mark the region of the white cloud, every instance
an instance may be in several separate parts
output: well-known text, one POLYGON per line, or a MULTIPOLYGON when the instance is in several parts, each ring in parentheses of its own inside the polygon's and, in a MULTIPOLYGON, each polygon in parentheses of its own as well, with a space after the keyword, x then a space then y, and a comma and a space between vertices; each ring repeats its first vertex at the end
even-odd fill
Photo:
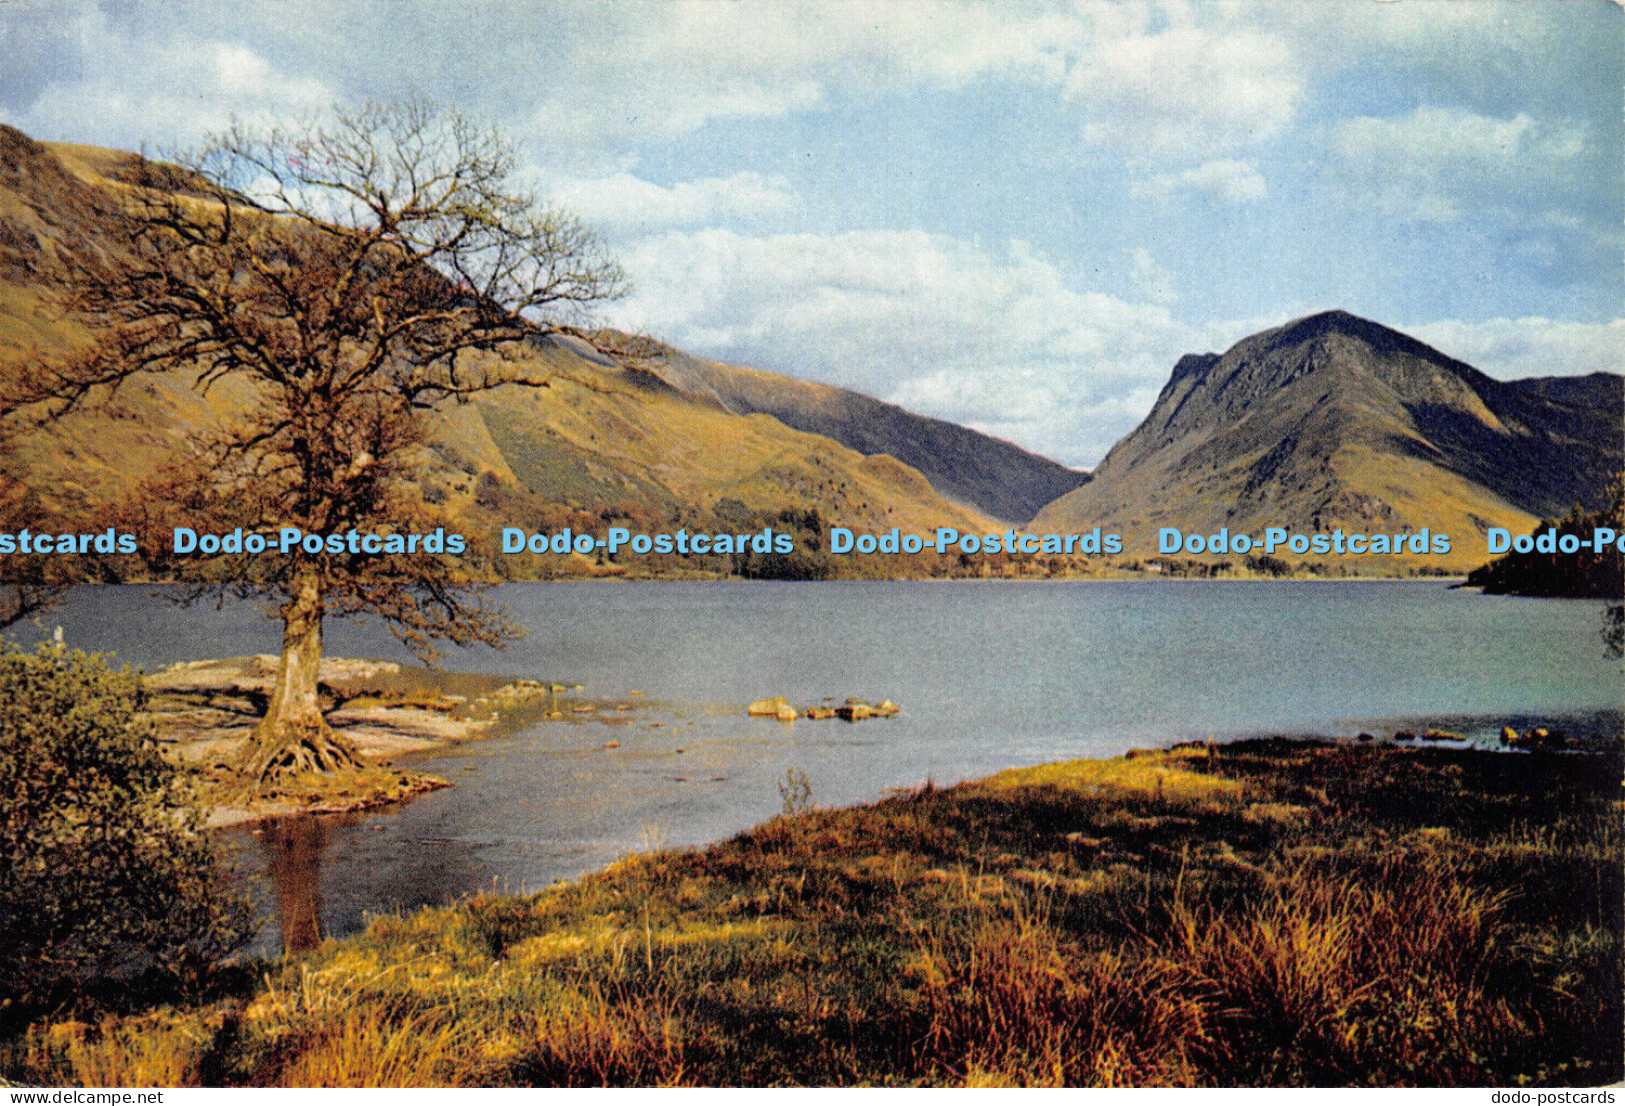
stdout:
POLYGON ((1141 247, 1132 250, 1132 266, 1131 275, 1136 289, 1148 300, 1155 303, 1172 303, 1178 298, 1173 286, 1174 275, 1157 263, 1148 249, 1141 247))
POLYGON ((1095 40, 1067 77, 1067 94, 1085 112, 1084 139, 1121 149, 1138 158, 1183 157, 1253 146, 1279 136, 1295 119, 1304 84, 1294 52, 1283 37, 1255 30, 1202 24, 1193 13, 1199 9, 1101 6, 1093 9, 1095 40), (1153 15, 1166 26, 1153 31, 1153 15))
POLYGON ((1265 177, 1249 162, 1233 159, 1213 159, 1181 172, 1156 174, 1134 184, 1134 192, 1141 195, 1166 196, 1182 191, 1200 193, 1229 204, 1241 204, 1264 199, 1268 191, 1265 177))
POLYGON ((1260 27, 1254 14, 1208 4, 950 0, 675 0, 649 3, 526 5, 474 3, 321 6, 297 3, 220 9, 178 0, 126 9, 66 7, 54 48, 11 52, 25 72, 0 85, 17 85, 9 110, 24 128, 83 138, 90 119, 98 140, 128 143, 131 131, 168 140, 216 127, 230 114, 278 113, 367 92, 392 97, 407 76, 441 98, 467 104, 471 71, 478 72, 478 97, 554 165, 629 165, 628 144, 681 137, 715 121, 771 119, 919 89, 958 91, 986 82, 1039 91, 1076 122, 1087 141, 1154 161, 1208 159, 1276 137, 1295 120, 1304 80, 1291 35, 1260 27))
POLYGON ((1211 156, 1273 140, 1295 121, 1305 80, 1288 36, 1244 26, 1228 9, 1178 3, 1122 4, 1087 0, 1069 7, 976 0, 822 0, 811 2, 691 0, 606 11, 605 27, 585 38, 565 63, 557 91, 543 99, 533 115, 536 133, 559 143, 610 142, 638 137, 675 138, 716 120, 771 118, 827 108, 839 95, 893 94, 919 88, 957 90, 979 80, 1049 90, 1061 110, 1075 114, 1084 140, 1153 161, 1211 156))
POLYGON ((784 177, 745 171, 723 178, 715 177, 680 182, 666 188, 624 172, 597 179, 570 178, 556 182, 547 190, 550 197, 589 223, 615 229, 643 230, 690 225, 729 219, 753 219, 796 212, 802 204, 784 177))
POLYGON ((1112 446, 1144 418, 1161 390, 1162 381, 1133 384, 1099 395, 1079 391, 1063 382, 1026 373, 1011 374, 988 372, 972 375, 942 372, 908 380, 887 398, 911 410, 947 418, 1078 467, 1093 468, 1112 446))
POLYGON ((1202 336, 1175 320, 1164 305, 1131 301, 1073 287, 1054 264, 1017 240, 993 252, 963 240, 920 232, 864 231, 832 235, 796 234, 749 236, 726 230, 706 229, 651 236, 622 256, 638 291, 611 313, 616 324, 646 330, 692 352, 850 387, 998 434, 1072 464, 1092 463, 1143 416, 1179 354, 1206 346, 1202 336))
POLYGON ((606 10, 602 33, 587 37, 567 65, 566 89, 544 99, 534 115, 540 131, 596 141, 619 135, 678 137, 716 119, 769 118, 824 106, 832 89, 891 91, 923 85, 956 88, 988 75, 1056 83, 1064 70, 1066 49, 1079 31, 1075 20, 1050 8, 952 0, 821 0, 815 2, 689 0, 606 10))
POLYGON ((1567 121, 1539 121, 1524 113, 1503 120, 1456 108, 1423 107, 1401 117, 1357 117, 1338 124, 1330 137, 1335 170, 1355 203, 1371 207, 1388 217, 1411 222, 1449 222, 1506 206, 1509 201, 1568 192, 1574 162, 1585 149, 1585 128, 1567 121))
POLYGON ((1338 3, 1282 3, 1256 6, 1251 14, 1285 34, 1318 70, 1339 68, 1356 62, 1376 51, 1391 51, 1415 60, 1432 62, 1465 72, 1482 69, 1495 55, 1511 48, 1527 54, 1543 53, 1559 45, 1561 24, 1570 16, 1563 3, 1531 3, 1520 0, 1406 0, 1398 2, 1362 2, 1338 3))
POLYGON ((1625 365, 1625 318, 1602 323, 1581 323, 1533 316, 1514 319, 1504 317, 1475 322, 1444 320, 1408 328, 1408 332, 1445 353, 1499 379, 1508 380, 1536 376, 1583 375, 1598 371, 1619 372, 1625 365))
POLYGON ((146 36, 113 26, 101 8, 64 8, 57 36, 86 46, 76 66, 37 74, 29 104, 0 111, 1 118, 38 137, 134 146, 133 135, 160 145, 191 145, 207 132, 225 129, 233 115, 247 119, 281 118, 330 105, 336 97, 321 80, 280 71, 254 50, 235 42, 187 36, 146 36))

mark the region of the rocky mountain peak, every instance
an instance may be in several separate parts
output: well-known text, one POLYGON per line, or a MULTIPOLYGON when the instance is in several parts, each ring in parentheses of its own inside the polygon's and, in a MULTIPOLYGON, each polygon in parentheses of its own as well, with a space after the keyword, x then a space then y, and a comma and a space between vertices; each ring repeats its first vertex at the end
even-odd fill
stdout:
POLYGON ((1055 527, 1110 524, 1143 543, 1159 526, 1251 528, 1292 524, 1307 529, 1390 527, 1397 532, 1444 531, 1465 542, 1491 524, 1515 529, 1576 502, 1593 503, 1622 461, 1622 380, 1617 376, 1500 382, 1406 334, 1337 309, 1310 315, 1242 339, 1224 353, 1182 356, 1145 421, 1114 447, 1088 483, 1045 508, 1037 523, 1055 527))

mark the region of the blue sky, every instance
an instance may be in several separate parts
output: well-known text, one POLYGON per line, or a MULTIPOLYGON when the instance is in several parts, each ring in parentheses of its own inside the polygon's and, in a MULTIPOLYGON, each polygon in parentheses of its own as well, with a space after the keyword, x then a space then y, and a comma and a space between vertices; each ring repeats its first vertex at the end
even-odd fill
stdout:
POLYGON ((1625 11, 1609 0, 1032 3, 880 2, 400 2, 86 4, 0 1, 0 119, 37 137, 141 149, 189 145, 236 115, 277 117, 338 102, 418 92, 492 118, 519 142, 536 188, 597 226, 630 271, 634 292, 598 315, 707 356, 836 383, 998 434, 1066 462, 1089 467, 1145 414, 1180 353, 1216 349, 1294 316, 1337 306, 1408 331, 1500 378, 1620 369, 1625 346, 1621 91, 1625 88, 1625 11))

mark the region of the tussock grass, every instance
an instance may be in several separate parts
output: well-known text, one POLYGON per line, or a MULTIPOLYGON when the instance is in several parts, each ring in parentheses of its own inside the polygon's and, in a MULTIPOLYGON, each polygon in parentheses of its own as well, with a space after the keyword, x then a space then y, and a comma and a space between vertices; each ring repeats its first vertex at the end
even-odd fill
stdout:
POLYGON ((1069 1086, 1074 1085, 1121 1086, 1187 1084, 1196 1081, 1198 1066, 1194 1052, 1207 1035, 1206 1012, 1201 1002, 1181 988, 1169 962, 1132 950, 1089 949, 1038 914, 1019 909, 1003 917, 978 906, 969 920, 933 935, 925 944, 919 969, 927 1010, 923 1056, 939 1081, 981 1085, 1069 1086))
POLYGON ((79 1022, 65 1022, 33 1028, 22 1041, 12 1044, 25 1069, 55 1082, 65 1074, 77 1085, 96 1087, 173 1086, 195 1085, 202 1082, 204 1059, 220 1026, 162 1015, 126 1019, 106 1018, 98 1026, 79 1022))
POLYGON ((266 968, 263 977, 180 1007, 111 1015, 95 1025, 40 1027, 0 1048, 0 1073, 17 1080, 56 1083, 291 1085, 1302 1085, 1597 1084, 1621 1078, 1621 756, 1525 755, 1251 742, 1004 773, 981 783, 921 790, 867 806, 786 816, 702 851, 659 850, 531 897, 476 896, 453 906, 377 920, 366 934, 266 968))
POLYGON ((1209 1054, 1239 1082, 1273 1084, 1459 1083, 1488 1073, 1486 1063, 1501 1043, 1527 1037, 1538 1027, 1535 998, 1523 983, 1518 951, 1503 917, 1505 893, 1486 891, 1464 882, 1439 855, 1386 858, 1369 871, 1341 872, 1313 863, 1285 870, 1259 898, 1230 911, 1175 900, 1163 948, 1183 992, 1198 996, 1213 1013, 1209 1054))
POLYGON ((412 1012, 402 1004, 371 1002, 348 1007, 328 1017, 310 1020, 297 1036, 280 1042, 269 1070, 279 1085, 319 1087, 389 1087, 442 1086, 459 1082, 467 1070, 462 1051, 468 1032, 454 1023, 443 1009, 412 1012))

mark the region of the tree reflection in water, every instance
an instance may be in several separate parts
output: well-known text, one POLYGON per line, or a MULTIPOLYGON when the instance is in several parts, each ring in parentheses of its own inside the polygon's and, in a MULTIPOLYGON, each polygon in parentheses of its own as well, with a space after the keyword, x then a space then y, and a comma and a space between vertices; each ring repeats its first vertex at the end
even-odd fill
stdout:
POLYGON ((291 954, 314 948, 322 940, 320 883, 322 859, 328 840, 328 829, 320 817, 282 819, 265 824, 258 838, 267 859, 266 872, 275 896, 284 954, 291 954))

